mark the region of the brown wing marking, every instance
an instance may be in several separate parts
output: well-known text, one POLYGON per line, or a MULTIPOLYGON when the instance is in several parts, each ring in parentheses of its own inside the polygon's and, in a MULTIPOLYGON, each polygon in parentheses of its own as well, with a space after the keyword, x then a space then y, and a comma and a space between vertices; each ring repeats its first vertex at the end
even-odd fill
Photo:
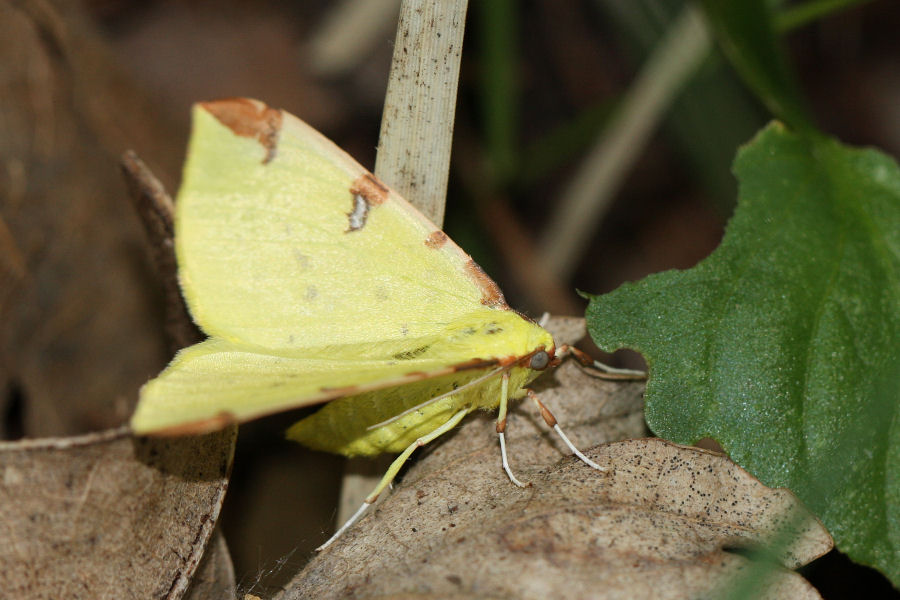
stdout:
POLYGON ((452 366, 450 371, 455 372, 476 369, 484 369, 500 365, 502 361, 498 359, 484 359, 476 358, 452 366))
POLYGON ((222 411, 212 417, 198 421, 174 425, 150 432, 141 435, 157 437, 179 436, 192 435, 201 435, 218 431, 229 425, 237 424, 238 420, 233 413, 226 411, 222 411))
POLYGON ((388 199, 389 189, 373 175, 369 173, 365 173, 351 184, 350 191, 353 204, 351 212, 347 213, 349 223, 347 233, 360 230, 365 226, 370 208, 382 204, 388 199))
POLYGON ((482 291, 482 304, 493 308, 504 309, 509 309, 502 292, 499 287, 482 269, 474 260, 470 259, 466 265, 466 271, 469 276, 482 291))
POLYGON ((437 230, 428 235, 425 241, 425 245, 429 248, 434 249, 438 249, 444 246, 449 238, 443 231, 437 230))
POLYGON ((405 374, 405 377, 411 378, 412 380, 421 379, 426 379, 429 377, 429 373, 422 371, 414 371, 405 374))
POLYGON ((257 140, 266 150, 266 155, 262 164, 268 163, 275 158, 282 121, 282 114, 280 110, 271 108, 259 101, 245 98, 234 98, 200 103, 201 106, 237 135, 257 140))
POLYGON ((552 358, 554 354, 553 349, 545 350, 544 346, 540 346, 526 355, 522 356, 511 355, 504 357, 489 359, 481 359, 477 358, 454 365, 451 368, 453 372, 457 372, 474 369, 485 369, 493 367, 509 367, 515 365, 525 366, 536 353, 542 351, 546 351, 552 358))

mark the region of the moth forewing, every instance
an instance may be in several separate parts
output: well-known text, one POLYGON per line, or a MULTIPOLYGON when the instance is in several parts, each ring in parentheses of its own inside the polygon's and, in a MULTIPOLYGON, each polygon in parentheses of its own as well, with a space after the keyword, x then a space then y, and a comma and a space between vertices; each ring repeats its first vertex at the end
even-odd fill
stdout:
POLYGON ((191 315, 210 339, 180 352, 162 374, 142 388, 132 425, 135 433, 196 433, 284 410, 326 402, 322 409, 290 428, 288 436, 315 448, 346 454, 401 453, 370 498, 384 489, 414 449, 452 429, 471 410, 501 408, 498 430, 502 435, 508 399, 521 397, 527 384, 554 360, 554 344, 549 332, 509 309, 498 286, 447 235, 325 137, 294 116, 248 98, 196 104, 187 160, 176 206, 175 244, 182 290, 191 315))

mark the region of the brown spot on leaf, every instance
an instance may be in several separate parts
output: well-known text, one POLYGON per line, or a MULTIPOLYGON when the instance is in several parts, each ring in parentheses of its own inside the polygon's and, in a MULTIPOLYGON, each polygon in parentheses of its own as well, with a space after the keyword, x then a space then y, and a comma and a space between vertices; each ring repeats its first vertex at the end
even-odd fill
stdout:
POLYGON ((466 270, 469 276, 482 291, 482 304, 495 308, 509 308, 499 287, 481 268, 477 263, 470 259, 466 265, 466 270))
POLYGON ((238 136, 247 137, 257 140, 266 150, 266 156, 263 161, 264 165, 275 158, 282 121, 282 114, 280 110, 271 108, 259 101, 245 98, 233 98, 223 100, 201 103, 202 107, 209 112, 238 136))
POLYGON ((438 230, 433 232, 426 238, 425 243, 426 246, 433 249, 438 249, 442 247, 447 242, 448 236, 442 231, 438 230))
POLYGON ((386 200, 390 190, 371 173, 366 173, 361 176, 351 185, 350 190, 352 196, 353 206, 351 212, 347 214, 349 222, 347 232, 358 231, 364 227, 371 207, 380 205, 386 200))

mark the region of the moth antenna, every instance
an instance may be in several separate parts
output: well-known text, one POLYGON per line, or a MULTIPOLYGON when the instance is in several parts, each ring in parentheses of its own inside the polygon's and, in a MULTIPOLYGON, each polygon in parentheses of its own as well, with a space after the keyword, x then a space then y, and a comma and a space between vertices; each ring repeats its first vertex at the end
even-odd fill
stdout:
POLYGON ((648 375, 646 371, 613 367, 599 361, 594 360, 592 364, 593 367, 603 372, 607 379, 641 380, 646 379, 648 375))
POLYGON ((576 456, 589 466, 599 471, 604 472, 608 470, 587 457, 572 443, 559 425, 555 417, 545 405, 541 402, 536 393, 529 389, 526 393, 537 405, 545 422, 558 434, 563 441, 573 452, 576 456))
POLYGON ((376 500, 381 493, 386 487, 390 486, 404 464, 416 449, 423 446, 452 429, 469 413, 469 407, 460 410, 442 425, 431 432, 417 439, 404 450, 392 463, 376 487, 366 498, 362 505, 327 541, 315 550, 319 551, 323 550, 329 546, 357 521, 376 500))
POLYGON ((584 366, 592 367, 600 372, 597 377, 612 380, 641 380, 647 378, 647 371, 611 367, 595 359, 586 353, 568 344, 564 344, 557 349, 556 358, 561 359, 568 355, 572 356, 584 366))
POLYGON ((393 416, 386 420, 376 424, 367 427, 366 431, 374 430, 390 424, 416 411, 426 407, 440 400, 458 393, 479 384, 505 370, 511 367, 499 367, 484 375, 473 380, 453 390, 429 399, 398 414, 393 416))

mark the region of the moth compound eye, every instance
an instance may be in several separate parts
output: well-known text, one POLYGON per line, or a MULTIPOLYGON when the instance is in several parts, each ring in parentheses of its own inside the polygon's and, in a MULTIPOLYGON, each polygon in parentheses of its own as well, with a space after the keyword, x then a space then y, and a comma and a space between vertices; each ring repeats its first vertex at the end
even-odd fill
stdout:
POLYGON ((542 350, 535 353, 531 358, 530 362, 529 367, 534 370, 544 370, 548 365, 550 361, 549 354, 545 351, 542 350))

